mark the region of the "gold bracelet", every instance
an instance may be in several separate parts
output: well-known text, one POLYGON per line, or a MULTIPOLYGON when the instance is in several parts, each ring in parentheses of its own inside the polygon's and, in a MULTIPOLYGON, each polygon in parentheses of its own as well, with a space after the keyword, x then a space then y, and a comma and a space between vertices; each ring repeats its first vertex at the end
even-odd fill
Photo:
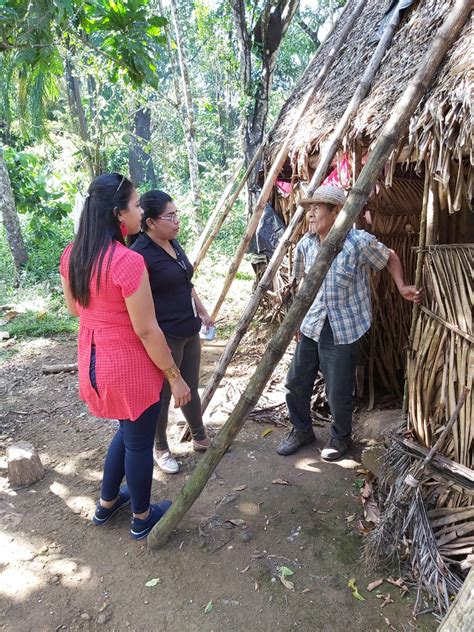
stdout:
POLYGON ((179 368, 175 365, 177 364, 173 364, 172 366, 164 370, 163 371, 164 374, 166 378, 170 383, 181 376, 181 374, 179 368))

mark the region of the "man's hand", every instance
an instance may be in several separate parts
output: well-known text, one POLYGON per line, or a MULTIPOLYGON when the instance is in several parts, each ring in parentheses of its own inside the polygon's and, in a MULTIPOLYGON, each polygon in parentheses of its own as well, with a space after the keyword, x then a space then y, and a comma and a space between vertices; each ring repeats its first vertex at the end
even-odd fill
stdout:
POLYGON ((296 343, 299 343, 301 339, 301 333, 299 329, 295 332, 294 337, 294 339, 296 343))
POLYGON ((423 298, 423 289, 417 289, 415 285, 404 285, 399 288, 400 295, 406 300, 411 301, 418 305, 422 304, 423 298))

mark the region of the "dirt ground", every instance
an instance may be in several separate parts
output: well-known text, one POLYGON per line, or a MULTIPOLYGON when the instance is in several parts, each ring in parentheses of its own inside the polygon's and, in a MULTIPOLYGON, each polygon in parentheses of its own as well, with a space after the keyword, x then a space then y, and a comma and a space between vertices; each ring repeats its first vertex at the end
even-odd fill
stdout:
MULTIPOLYGON (((366 575, 360 561, 361 538, 356 527, 362 512, 356 478, 360 477, 360 446, 346 459, 336 464, 322 463, 319 452, 327 436, 327 427, 317 428, 318 442, 292 457, 279 457, 274 451, 285 429, 249 420, 230 451, 225 455, 201 496, 164 549, 154 552, 129 537, 130 512, 124 508, 106 527, 95 527, 90 521, 97 497, 104 455, 115 423, 95 420, 77 398, 75 374, 41 375, 42 363, 75 362, 75 340, 63 339, 39 339, 14 345, 17 351, 4 362, 5 410, 1 428, 0 511, 0 628, 7 631, 117 630, 185 632, 200 631, 268 630, 333 631, 435 630, 434 620, 428 615, 415 622, 411 616, 413 593, 401 599, 398 587, 385 583, 370 594, 365 587, 378 576, 366 575), (28 489, 14 491, 7 486, 5 450, 13 440, 31 441, 38 449, 46 471, 45 478, 28 489), (284 586, 278 576, 282 565, 291 569, 294 588, 284 586), (365 601, 356 600, 347 584, 352 577, 365 601), (148 588, 145 583, 158 577, 160 582, 148 588), (387 593, 394 601, 382 608, 387 593), (289 484, 274 483, 280 478, 289 484)), ((175 422, 170 429, 173 448, 181 464, 181 473, 170 477, 154 469, 153 499, 174 498, 200 457, 186 444, 177 444, 179 429, 175 422)), ((248 358, 242 355, 216 396, 207 415, 208 425, 218 430, 250 371, 248 358)), ((374 427, 380 432, 389 413, 365 414, 358 432, 367 436, 374 427)), ((223 348, 218 342, 204 348, 203 381, 223 348)), ((266 400, 282 401, 281 381, 275 377, 266 400)), ((249 363, 259 361, 257 348, 249 363)))

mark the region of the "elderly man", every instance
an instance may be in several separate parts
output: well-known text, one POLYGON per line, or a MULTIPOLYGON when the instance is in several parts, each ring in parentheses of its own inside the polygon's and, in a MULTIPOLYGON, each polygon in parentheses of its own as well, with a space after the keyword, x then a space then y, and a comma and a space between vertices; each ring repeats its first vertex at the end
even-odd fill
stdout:
MULTIPOLYGON (((330 430, 330 437, 322 452, 322 457, 327 460, 338 460, 347 450, 352 428, 353 401, 352 396, 355 379, 357 342, 371 326, 371 315, 370 268, 380 272, 386 265, 404 299, 420 303, 422 294, 414 287, 405 284, 402 264, 396 253, 381 243, 372 235, 362 230, 350 229, 342 249, 335 259, 301 325, 296 350, 286 378, 286 402, 293 429, 282 441, 276 451, 281 455, 289 455, 295 453, 303 446, 315 441, 310 412, 310 404, 313 387, 318 371, 322 371, 326 384, 326 391, 333 420, 330 430)), ((309 230, 296 246, 293 275, 299 282, 311 267, 338 214, 345 202, 345 195, 341 189, 326 185, 318 188, 312 197, 300 202, 306 207, 309 230)))

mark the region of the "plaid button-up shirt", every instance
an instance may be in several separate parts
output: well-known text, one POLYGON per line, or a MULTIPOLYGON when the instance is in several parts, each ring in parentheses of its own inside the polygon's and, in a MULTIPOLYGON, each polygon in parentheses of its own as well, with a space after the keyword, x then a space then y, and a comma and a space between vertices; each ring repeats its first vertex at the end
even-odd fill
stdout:
MULTIPOLYGON (((357 340, 370 328, 372 315, 369 268, 379 271, 387 265, 389 257, 389 249, 372 235, 363 230, 351 229, 348 234, 342 249, 333 262, 319 290, 315 300, 309 309, 301 325, 301 332, 306 336, 318 341, 326 318, 328 318, 333 332, 335 344, 348 344, 357 340)), ((307 233, 299 242, 295 250, 293 277, 298 281, 309 271, 321 247, 318 236, 307 233)))

